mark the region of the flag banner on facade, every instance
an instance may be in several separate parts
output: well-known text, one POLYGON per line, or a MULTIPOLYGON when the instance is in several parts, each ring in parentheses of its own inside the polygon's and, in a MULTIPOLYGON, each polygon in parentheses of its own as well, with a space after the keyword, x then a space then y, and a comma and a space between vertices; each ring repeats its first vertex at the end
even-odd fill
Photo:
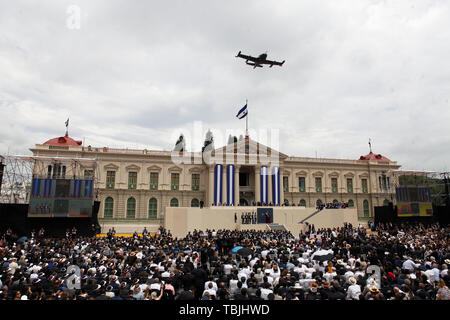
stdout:
POLYGON ((248 112, 247 108, 247 104, 242 108, 241 108, 236 116, 237 117, 240 119, 241 119, 247 116, 248 112))
POLYGON ((272 186, 273 200, 273 204, 275 205, 279 205, 280 203, 280 172, 279 167, 273 167, 272 172, 272 186))
POLYGON ((215 166, 214 179, 215 182, 214 187, 214 205, 222 204, 222 193, 223 175, 222 171, 223 167, 220 163, 215 166))
POLYGON ((234 205, 234 197, 235 179, 235 169, 234 165, 228 165, 227 168, 227 205, 234 205))
POLYGON ((268 198, 269 200, 268 193, 268 169, 266 166, 262 166, 260 170, 260 182, 261 186, 260 187, 260 194, 261 202, 265 204, 268 204, 268 198))

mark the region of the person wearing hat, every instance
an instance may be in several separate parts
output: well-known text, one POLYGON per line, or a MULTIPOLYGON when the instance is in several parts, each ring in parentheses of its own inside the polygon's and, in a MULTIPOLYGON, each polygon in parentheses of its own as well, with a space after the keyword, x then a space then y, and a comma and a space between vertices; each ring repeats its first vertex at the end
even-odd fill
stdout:
POLYGON ((309 300, 321 300, 321 296, 319 292, 318 291, 318 284, 315 282, 313 282, 310 284, 309 291, 304 299, 309 300))
POLYGON ((347 293, 346 300, 359 300, 359 299, 361 292, 361 287, 357 284, 357 280, 353 277, 350 277, 348 280, 349 286, 347 289, 347 293))

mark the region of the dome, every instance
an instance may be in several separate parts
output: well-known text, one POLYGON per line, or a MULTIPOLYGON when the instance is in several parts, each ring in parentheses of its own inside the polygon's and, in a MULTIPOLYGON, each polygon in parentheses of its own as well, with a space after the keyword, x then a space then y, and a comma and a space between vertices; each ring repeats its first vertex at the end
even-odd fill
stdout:
POLYGON ((375 154, 371 152, 369 154, 365 156, 362 156, 358 159, 361 160, 367 160, 383 162, 390 162, 390 159, 389 159, 385 157, 380 154, 375 154))
POLYGON ((44 145, 59 146, 80 146, 82 145, 82 141, 78 141, 73 139, 66 134, 64 137, 59 137, 51 139, 45 142, 44 145))

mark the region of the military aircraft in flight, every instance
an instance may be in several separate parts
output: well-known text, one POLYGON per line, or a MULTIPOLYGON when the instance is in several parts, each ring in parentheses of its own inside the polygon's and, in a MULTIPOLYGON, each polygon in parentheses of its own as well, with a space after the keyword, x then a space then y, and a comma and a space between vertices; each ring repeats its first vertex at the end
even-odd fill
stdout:
POLYGON ((263 67, 264 64, 270 65, 271 68, 274 65, 282 66, 283 65, 285 61, 279 62, 275 61, 267 60, 267 53, 264 53, 258 56, 259 57, 254 57, 246 55, 241 54, 240 50, 239 52, 236 56, 236 57, 245 59, 246 60, 246 64, 253 66, 254 70, 257 67, 263 67))

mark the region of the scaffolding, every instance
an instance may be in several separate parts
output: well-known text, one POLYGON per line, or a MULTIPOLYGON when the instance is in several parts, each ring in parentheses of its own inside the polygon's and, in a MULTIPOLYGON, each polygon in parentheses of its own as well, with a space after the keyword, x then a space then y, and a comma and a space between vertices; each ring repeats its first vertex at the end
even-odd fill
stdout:
POLYGON ((16 156, 5 156, 3 162, 4 166, 3 179, 0 196, 0 203, 27 203, 29 198, 29 194, 31 187, 31 183, 33 168, 33 163, 22 159, 16 156))
MULTIPOLYGON (((54 157, 36 156, 6 156, 4 159, 4 165, 3 182, 1 190, 0 199, 0 203, 28 203, 31 189, 32 178, 51 179, 93 179, 95 190, 98 182, 98 170, 96 170, 96 159, 86 158, 54 157)), ((98 195, 96 190, 94 196, 96 199, 98 195)))

